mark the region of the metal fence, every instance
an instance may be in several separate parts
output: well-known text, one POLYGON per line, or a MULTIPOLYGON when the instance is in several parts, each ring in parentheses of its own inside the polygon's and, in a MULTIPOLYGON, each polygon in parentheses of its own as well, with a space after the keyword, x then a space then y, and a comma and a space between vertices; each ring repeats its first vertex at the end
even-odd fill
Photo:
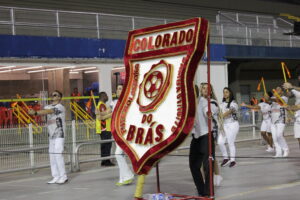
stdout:
MULTIPOLYGON (((0 173, 4 173, 25 170, 32 170, 33 173, 35 169, 46 167, 49 167, 48 148, 48 136, 46 128, 44 126, 41 134, 33 134, 31 126, 29 128, 25 128, 17 129, 19 128, 0 129, 0 173)), ((99 161, 105 158, 100 158, 100 143, 113 142, 113 140, 101 140, 99 135, 95 133, 95 129, 88 130, 86 126, 80 123, 77 126, 73 120, 72 123, 68 123, 66 128, 65 145, 65 159, 66 163, 69 167, 69 171, 76 171, 80 169, 80 163, 99 161)), ((260 139, 260 123, 262 118, 260 112, 248 111, 248 113, 241 111, 239 115, 240 130, 236 141, 253 140, 260 139)), ((180 150, 189 148, 190 137, 177 149, 180 150)), ((286 129, 286 135, 292 134, 292 127, 290 123, 286 129)), ((114 148, 112 148, 112 156, 108 158, 114 158, 114 148)))
MULTIPOLYGON (((0 34, 19 35, 49 36, 62 37, 71 37, 117 39, 127 39, 128 31, 141 28, 178 21, 180 19, 168 19, 150 18, 130 16, 99 13, 66 11, 9 7, 0 7, 0 34)), ((270 16, 223 13, 218 15, 217 19, 217 23, 211 23, 210 35, 211 35, 211 43, 222 44, 251 45, 262 46, 300 47, 300 38, 296 36, 292 36, 282 35, 286 32, 292 32, 293 27, 282 19, 276 21, 270 16), (277 26, 281 22, 287 26, 277 26), (255 22, 260 25, 254 26, 255 22)))
MULTIPOLYGON (((29 128, 24 127, 22 128, 14 128, 0 129, 0 173, 10 172, 24 170, 33 170, 44 167, 49 167, 48 146, 48 136, 47 129, 44 125, 42 133, 34 134, 32 130, 32 126, 30 124, 29 128)), ((66 128, 65 145, 65 150, 64 155, 67 165, 69 165, 70 170, 74 171, 75 167, 80 165, 75 162, 84 162, 85 159, 101 160, 100 155, 100 148, 92 145, 86 148, 78 148, 77 145, 84 143, 86 144, 98 142, 99 145, 100 136, 96 134, 94 129, 88 130, 84 124, 75 125, 75 121, 72 121, 72 123, 68 123, 66 128), (80 158, 83 160, 79 160, 77 156, 78 154, 82 154, 86 156, 80 158), (77 152, 74 152, 76 148, 77 152)))

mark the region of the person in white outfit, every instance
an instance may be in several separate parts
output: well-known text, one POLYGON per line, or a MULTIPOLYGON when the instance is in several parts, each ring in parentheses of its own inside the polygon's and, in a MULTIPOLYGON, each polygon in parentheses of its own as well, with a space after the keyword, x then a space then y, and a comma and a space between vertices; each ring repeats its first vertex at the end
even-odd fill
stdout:
POLYGON ((263 97, 258 105, 248 105, 244 103, 243 103, 240 105, 251 109, 258 109, 261 111, 263 118, 261 125, 261 135, 266 142, 267 142, 268 146, 266 151, 269 152, 274 152, 273 145, 272 135, 271 130, 271 105, 268 103, 266 103, 264 98, 263 97))
MULTIPOLYGON (((295 111, 295 115, 294 130, 294 137, 298 140, 299 146, 300 149, 300 87, 293 86, 291 83, 286 82, 283 86, 284 88, 290 90, 293 95, 294 95, 296 99, 295 101, 295 105, 293 106, 288 106, 286 107, 288 110, 295 111)), ((298 79, 300 83, 300 75, 298 75, 298 79)))
POLYGON ((189 164, 193 179, 197 189, 199 196, 208 196, 209 194, 210 179, 209 172, 209 147, 208 138, 209 140, 208 131, 208 116, 211 116, 211 124, 212 130, 211 139, 212 155, 214 159, 215 146, 214 143, 214 130, 218 129, 213 127, 217 126, 215 119, 218 117, 214 117, 218 114, 219 110, 218 106, 216 102, 212 96, 211 103, 211 115, 209 115, 208 110, 208 99, 207 101, 208 93, 208 84, 202 84, 200 91, 201 95, 198 101, 195 118, 194 129, 192 132, 192 136, 193 138, 191 142, 190 149, 189 160, 189 164), (202 175, 200 168, 203 167, 203 173, 202 175))
MULTIPOLYGON (((134 179, 134 175, 130 168, 129 167, 126 161, 126 158, 123 149, 121 149, 119 145, 116 144, 116 148, 115 153, 116 159, 119 169, 119 181, 115 184, 118 186, 127 185, 132 183, 134 179)), ((123 85, 118 85, 117 88, 116 94, 117 98, 119 98, 123 88, 123 85)), ((113 111, 117 103, 118 99, 116 99, 114 99, 111 104, 112 109, 113 111)))
POLYGON ((66 173, 64 159, 63 155, 64 147, 64 139, 66 131, 65 116, 65 107, 61 104, 62 92, 55 90, 52 94, 52 104, 48 105, 42 110, 36 111, 31 109, 28 113, 32 115, 47 115, 47 124, 49 139, 49 153, 51 172, 53 179, 47 183, 49 184, 65 184, 68 180, 66 173))
MULTIPOLYGON (((272 101, 271 108, 271 128, 272 136, 276 154, 275 154, 274 158, 283 157, 287 157, 289 153, 289 149, 285 139, 283 135, 285 129, 286 117, 286 109, 285 109, 283 104, 279 99, 274 96, 270 98, 269 95, 266 95, 266 98, 271 100, 272 101)), ((288 97, 284 96, 283 97, 284 90, 280 87, 276 87, 276 91, 283 101, 286 103, 288 102, 288 97)))
POLYGON ((236 166, 235 155, 236 157, 236 150, 235 143, 236 137, 239 131, 239 125, 237 116, 238 106, 238 105, 234 99, 233 93, 232 92, 230 88, 226 87, 223 90, 223 100, 220 106, 223 118, 223 125, 224 133, 219 134, 218 139, 218 144, 220 148, 223 157, 223 161, 221 164, 222 167, 229 165, 230 168, 236 166), (230 159, 229 157, 226 148, 225 143, 227 139, 230 153, 230 159))

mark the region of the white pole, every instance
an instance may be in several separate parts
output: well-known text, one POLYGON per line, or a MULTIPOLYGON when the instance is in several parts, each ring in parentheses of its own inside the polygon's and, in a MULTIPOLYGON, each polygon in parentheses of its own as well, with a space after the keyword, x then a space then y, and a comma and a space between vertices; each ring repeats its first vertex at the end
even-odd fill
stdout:
POLYGON ((249 45, 248 36, 248 27, 246 25, 245 29, 246 33, 246 45, 249 45))
POLYGON ((253 138, 254 140, 256 136, 256 132, 255 127, 256 129, 255 120, 255 112, 256 111, 252 110, 252 126, 253 138))
POLYGON ((223 45, 224 43, 224 35, 223 24, 221 24, 221 41, 223 45))
POLYGON ((76 151, 75 153, 76 147, 76 129, 75 120, 72 120, 72 153, 73 151, 72 156, 72 165, 71 169, 73 170, 73 168, 75 165, 75 158, 76 160, 75 156, 76 157, 75 155, 76 151))
POLYGON ((59 11, 56 11, 56 23, 57 33, 57 37, 60 37, 60 24, 59 15, 59 11))
POLYGON ((10 8, 10 15, 11 19, 12 31, 12 35, 16 35, 15 22, 15 17, 14 8, 10 8))
MULTIPOLYGON (((32 148, 33 148, 33 132, 32 125, 30 122, 29 127, 29 147, 32 148)), ((34 151, 30 151, 30 155, 29 153, 30 159, 30 165, 32 169, 33 170, 34 167, 34 151)), ((33 171, 32 170, 32 172, 33 174, 33 171)))

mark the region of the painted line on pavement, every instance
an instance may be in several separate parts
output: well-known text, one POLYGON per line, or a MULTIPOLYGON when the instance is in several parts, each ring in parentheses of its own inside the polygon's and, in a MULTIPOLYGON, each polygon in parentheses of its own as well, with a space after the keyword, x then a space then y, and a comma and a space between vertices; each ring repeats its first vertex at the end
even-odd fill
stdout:
POLYGON ((258 189, 256 189, 248 191, 238 193, 230 195, 217 198, 215 199, 218 200, 231 199, 231 198, 244 196, 250 194, 264 191, 281 189, 288 188, 300 185, 300 181, 296 182, 286 184, 282 184, 270 186, 265 187, 258 189))

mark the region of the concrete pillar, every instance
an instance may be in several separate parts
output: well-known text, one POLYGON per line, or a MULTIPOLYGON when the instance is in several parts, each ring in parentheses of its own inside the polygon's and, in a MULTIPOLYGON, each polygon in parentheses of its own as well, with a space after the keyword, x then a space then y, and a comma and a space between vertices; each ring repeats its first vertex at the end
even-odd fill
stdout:
POLYGON ((106 92, 109 98, 109 102, 112 101, 112 76, 111 72, 113 67, 117 65, 108 64, 104 64, 100 66, 98 66, 99 70, 99 92, 103 92, 102 91, 106 92))
MULTIPOLYGON (((49 71, 48 74, 48 87, 49 95, 55 90, 62 92, 64 97, 69 97, 71 93, 70 88, 69 70, 67 69, 60 69, 62 70, 49 71)), ((70 116, 69 100, 65 100, 62 102, 65 107, 66 111, 66 120, 70 120, 70 116)))
MULTIPOLYGON (((228 62, 211 62, 211 70, 210 77, 212 86, 213 85, 218 101, 220 102, 222 101, 223 93, 223 88, 228 86, 228 62)), ((207 82, 207 63, 203 62, 200 65, 199 63, 196 73, 194 82, 199 86, 201 82, 207 82)))
POLYGON ((83 95, 83 91, 84 93, 83 88, 83 79, 81 78, 82 79, 78 79, 77 82, 77 87, 80 94, 83 95))

